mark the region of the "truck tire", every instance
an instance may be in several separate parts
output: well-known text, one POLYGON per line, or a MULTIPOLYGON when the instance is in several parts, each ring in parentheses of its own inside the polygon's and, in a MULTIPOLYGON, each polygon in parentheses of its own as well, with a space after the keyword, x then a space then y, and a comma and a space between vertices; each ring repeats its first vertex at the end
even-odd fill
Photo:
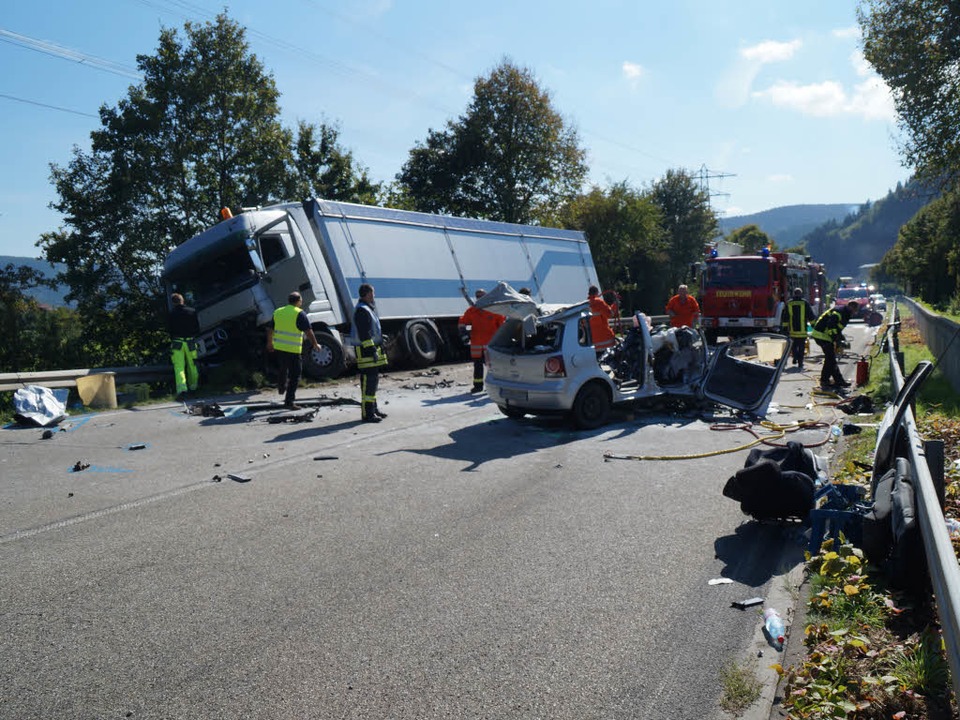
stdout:
POLYGON ((574 424, 578 429, 590 430, 595 429, 605 424, 609 416, 611 408, 611 397, 608 389, 598 382, 590 382, 579 390, 573 404, 571 413, 574 424))
POLYGON ((404 328, 402 335, 403 347, 409 361, 414 367, 423 368, 428 367, 436 362, 439 348, 439 338, 434 328, 426 321, 418 320, 408 322, 404 328))
POLYGON ((303 357, 303 368, 304 374, 313 379, 321 379, 337 377, 342 374, 345 368, 343 346, 331 333, 317 330, 315 334, 320 350, 314 350, 307 345, 304 350, 303 357))

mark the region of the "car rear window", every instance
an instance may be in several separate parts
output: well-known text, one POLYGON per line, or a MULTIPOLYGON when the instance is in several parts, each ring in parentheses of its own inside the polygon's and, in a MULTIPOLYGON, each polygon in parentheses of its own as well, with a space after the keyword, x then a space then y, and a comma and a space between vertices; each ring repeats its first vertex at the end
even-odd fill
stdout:
POLYGON ((525 333, 523 321, 513 318, 508 318, 491 340, 489 344, 490 348, 506 352, 538 353, 553 352, 561 349, 564 327, 563 323, 537 323, 533 334, 529 335, 525 333))

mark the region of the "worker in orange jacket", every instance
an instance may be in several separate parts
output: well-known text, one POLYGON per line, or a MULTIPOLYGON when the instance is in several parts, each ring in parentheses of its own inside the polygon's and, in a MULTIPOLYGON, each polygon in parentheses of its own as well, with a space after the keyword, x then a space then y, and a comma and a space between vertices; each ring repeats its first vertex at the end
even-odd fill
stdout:
POLYGON ((613 309, 600 294, 597 286, 589 286, 588 291, 589 308, 593 314, 590 319, 590 326, 594 347, 599 353, 615 345, 615 335, 610 325, 610 320, 614 313, 613 309))
MULTIPOLYGON (((458 323, 461 333, 468 325, 470 329, 470 348, 474 367, 473 386, 470 393, 478 393, 483 391, 484 373, 484 350, 497 329, 506 321, 504 316, 471 305, 459 319, 458 323)), ((484 290, 478 289, 475 294, 478 300, 486 294, 484 290)))

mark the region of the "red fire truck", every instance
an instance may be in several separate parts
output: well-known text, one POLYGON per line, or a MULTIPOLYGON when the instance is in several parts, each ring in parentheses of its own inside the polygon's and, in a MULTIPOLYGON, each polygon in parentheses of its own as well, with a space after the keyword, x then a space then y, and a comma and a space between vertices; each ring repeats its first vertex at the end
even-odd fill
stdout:
POLYGON ((715 343, 718 336, 734 337, 759 331, 778 331, 781 326, 780 320, 785 301, 790 299, 793 289, 799 286, 817 315, 826 309, 826 279, 824 266, 798 254, 775 252, 764 249, 761 254, 720 257, 713 253, 703 262, 700 285, 701 323, 709 342, 715 343))

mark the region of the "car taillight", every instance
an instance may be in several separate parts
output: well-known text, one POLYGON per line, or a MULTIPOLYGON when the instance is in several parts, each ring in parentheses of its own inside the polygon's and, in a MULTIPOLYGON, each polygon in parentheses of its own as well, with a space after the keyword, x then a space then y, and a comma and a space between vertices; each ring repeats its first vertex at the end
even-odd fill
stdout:
POLYGON ((551 356, 545 361, 544 372, 545 377, 552 378, 566 377, 564 362, 562 356, 551 356))

